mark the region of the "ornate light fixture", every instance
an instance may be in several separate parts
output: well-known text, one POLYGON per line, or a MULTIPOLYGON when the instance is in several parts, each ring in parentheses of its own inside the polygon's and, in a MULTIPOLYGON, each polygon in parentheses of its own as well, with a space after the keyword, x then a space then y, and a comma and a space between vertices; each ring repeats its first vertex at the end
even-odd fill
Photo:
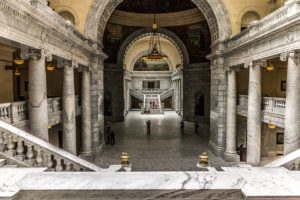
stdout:
POLYGON ((48 71, 54 71, 57 67, 57 61, 56 60, 52 60, 52 61, 46 63, 46 67, 48 71))
POLYGON ((270 129, 275 129, 276 127, 277 126, 271 123, 269 123, 268 126, 270 129))
POLYGON ((128 154, 129 153, 123 152, 120 157, 121 163, 121 164, 123 167, 127 167, 130 166, 130 161, 129 160, 130 158, 128 154))
POLYGON ((168 57, 162 53, 161 49, 160 38, 159 34, 158 33, 158 26, 156 23, 155 12, 154 15, 154 21, 152 25, 152 31, 151 33, 149 47, 148 54, 142 57, 143 60, 146 61, 160 61, 167 60, 168 57))
POLYGON ((24 63, 24 59, 21 58, 21 50, 19 49, 13 53, 13 62, 17 65, 22 65, 24 63))
POLYGON ((17 66, 14 73, 15 76, 20 76, 21 75, 20 68, 21 67, 17 66))
POLYGON ((274 65, 272 63, 268 62, 266 67, 267 71, 273 71, 274 69, 274 65))

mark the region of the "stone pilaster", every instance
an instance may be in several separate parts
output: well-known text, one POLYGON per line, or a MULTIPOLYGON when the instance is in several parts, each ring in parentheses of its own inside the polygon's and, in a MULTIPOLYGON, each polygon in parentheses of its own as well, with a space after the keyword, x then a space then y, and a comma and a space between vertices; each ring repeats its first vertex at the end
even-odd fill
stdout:
POLYGON ((294 51, 287 53, 281 55, 281 61, 288 61, 287 74, 287 84, 286 99, 285 122, 284 148, 284 155, 288 154, 300 148, 300 58, 298 53, 297 55, 294 51))
POLYGON ((72 62, 64 62, 63 65, 64 69, 63 80, 63 146, 64 150, 65 150, 75 155, 77 154, 76 141, 76 119, 75 98, 74 73, 74 67, 76 67, 76 65, 73 60, 72 62))
POLYGON ((82 82, 81 95, 82 115, 82 142, 82 151, 81 153, 85 155, 91 155, 92 153, 92 141, 91 122, 91 108, 90 89, 90 71, 88 67, 84 67, 82 73, 82 82))
POLYGON ((239 158, 236 151, 236 134, 237 106, 237 95, 236 74, 236 70, 234 69, 229 69, 227 75, 227 107, 226 128, 226 149, 223 155, 224 159, 227 161, 231 162, 235 162, 239 161, 239 158))
POLYGON ((48 62, 52 59, 52 55, 43 50, 29 50, 22 52, 21 56, 25 59, 29 59, 29 92, 28 90, 29 96, 29 101, 28 105, 29 113, 29 117, 30 133, 48 142, 49 141, 48 130, 48 114, 47 91, 46 75, 45 58, 48 62))
POLYGON ((248 107, 247 130, 247 162, 253 165, 259 165, 260 161, 261 153, 261 97, 262 99, 261 90, 261 71, 262 63, 249 63, 249 78, 248 101, 248 107))
POLYGON ((104 62, 99 59, 95 58, 93 61, 92 65, 91 84, 91 110, 92 132, 92 143, 93 151, 100 151, 101 149, 101 145, 103 144, 104 140, 104 115, 103 110, 104 112, 103 103, 103 63, 104 62))

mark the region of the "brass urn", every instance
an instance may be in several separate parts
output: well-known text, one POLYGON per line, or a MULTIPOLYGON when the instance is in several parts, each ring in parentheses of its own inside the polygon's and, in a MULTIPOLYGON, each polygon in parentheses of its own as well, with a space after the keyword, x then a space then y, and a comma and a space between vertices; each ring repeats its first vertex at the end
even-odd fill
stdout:
POLYGON ((204 152, 200 155, 199 156, 199 165, 202 167, 207 167, 208 165, 208 156, 206 152, 204 152))
POLYGON ((120 159, 121 161, 121 165, 124 167, 128 167, 130 164, 129 160, 130 158, 128 154, 129 153, 123 152, 121 155, 120 159))

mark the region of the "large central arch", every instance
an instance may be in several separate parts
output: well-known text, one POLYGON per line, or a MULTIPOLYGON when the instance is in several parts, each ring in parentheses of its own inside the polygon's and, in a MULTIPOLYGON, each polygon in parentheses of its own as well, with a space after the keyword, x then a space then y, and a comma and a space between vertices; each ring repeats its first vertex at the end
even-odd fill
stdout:
MULTIPOLYGON (((208 23, 210 30, 213 44, 219 40, 221 41, 225 39, 230 36, 232 31, 228 14, 224 4, 222 0, 191 0, 199 9, 205 17, 208 23)), ((112 13, 123 0, 94 0, 88 15, 86 22, 85 31, 86 35, 95 41, 100 42, 100 46, 102 46, 103 36, 105 29, 107 23, 112 13)))

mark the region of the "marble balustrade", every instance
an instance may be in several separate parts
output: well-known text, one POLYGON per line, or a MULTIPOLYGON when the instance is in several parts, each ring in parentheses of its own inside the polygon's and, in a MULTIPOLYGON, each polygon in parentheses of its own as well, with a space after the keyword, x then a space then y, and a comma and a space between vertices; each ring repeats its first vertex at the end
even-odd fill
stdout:
POLYGON ((14 159, 20 161, 24 165, 28 167, 46 167, 50 171, 101 171, 102 169, 97 166, 82 159, 81 159, 74 155, 44 141, 7 123, 0 121, 0 155, 1 155, 9 159, 14 159))
MULTIPOLYGON (((0 104, 0 120, 11 124, 15 124, 29 120, 28 119, 28 112, 27 103, 26 101, 22 101, 20 102, 16 102, 6 103, 0 104)), ((62 104, 60 96, 55 98, 48 98, 48 115, 53 117, 54 118, 58 116, 61 116, 62 108, 62 104)), ((81 114, 80 97, 77 95, 75 99, 76 105, 76 114, 77 116, 81 114)), ((52 122, 51 117, 49 120, 50 125, 55 125, 52 122)), ((60 123, 62 121, 60 121, 56 123, 60 123)))
MULTIPOLYGON (((261 121, 267 123, 271 123, 277 126, 284 128, 285 110, 286 100, 285 98, 269 97, 263 97, 262 100, 262 116, 261 121)), ((240 95, 238 96, 237 105, 237 114, 246 117, 248 116, 247 112, 248 104, 248 96, 246 95, 240 95)))

